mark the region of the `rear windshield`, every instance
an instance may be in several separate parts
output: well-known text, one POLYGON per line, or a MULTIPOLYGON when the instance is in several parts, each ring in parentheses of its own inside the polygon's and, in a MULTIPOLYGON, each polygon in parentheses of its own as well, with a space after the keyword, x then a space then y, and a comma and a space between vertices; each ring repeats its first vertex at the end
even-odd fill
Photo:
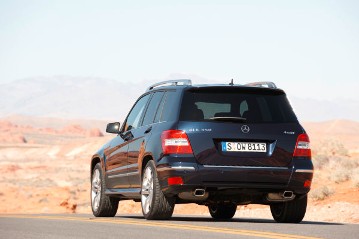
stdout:
POLYGON ((233 117, 247 123, 293 123, 298 121, 284 93, 280 92, 257 92, 253 91, 249 93, 242 90, 234 91, 232 90, 229 92, 223 89, 219 90, 213 91, 194 91, 196 92, 186 91, 183 98, 180 117, 180 121, 209 121, 225 119, 231 117, 233 117))

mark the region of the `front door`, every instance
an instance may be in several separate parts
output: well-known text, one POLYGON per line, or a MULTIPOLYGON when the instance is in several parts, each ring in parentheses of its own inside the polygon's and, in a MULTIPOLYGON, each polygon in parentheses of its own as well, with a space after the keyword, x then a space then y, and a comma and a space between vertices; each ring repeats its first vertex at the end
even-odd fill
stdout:
POLYGON ((109 146, 104 152, 105 156, 106 172, 106 183, 107 188, 129 188, 129 183, 127 175, 128 171, 127 167, 128 149, 128 142, 123 140, 119 134, 111 141, 109 146))

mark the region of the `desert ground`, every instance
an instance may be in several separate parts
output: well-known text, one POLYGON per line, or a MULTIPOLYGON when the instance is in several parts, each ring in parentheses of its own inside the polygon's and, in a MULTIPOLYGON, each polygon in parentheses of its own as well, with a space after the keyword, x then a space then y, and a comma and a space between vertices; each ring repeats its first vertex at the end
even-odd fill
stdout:
MULTIPOLYGON (((89 164, 91 156, 100 146, 114 136, 104 133, 105 121, 63 120, 52 118, 18 117, 0 118, 0 213, 16 214, 21 213, 91 213, 90 200, 90 179, 89 164)), ((304 220, 317 221, 359 223, 359 122, 344 120, 336 120, 324 122, 307 122, 303 123, 311 139, 313 162, 315 166, 315 173, 307 213, 304 220)), ((247 218, 271 218, 269 207, 258 205, 238 206, 236 217, 247 218)), ((194 214, 209 215, 206 206, 188 205, 177 205, 174 214, 194 214)), ((140 204, 130 201, 121 201, 118 213, 141 213, 140 204)))

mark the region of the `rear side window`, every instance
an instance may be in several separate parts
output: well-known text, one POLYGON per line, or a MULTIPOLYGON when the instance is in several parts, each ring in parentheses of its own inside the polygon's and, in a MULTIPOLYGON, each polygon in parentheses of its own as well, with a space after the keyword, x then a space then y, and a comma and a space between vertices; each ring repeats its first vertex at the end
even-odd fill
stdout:
POLYGON ((243 89, 236 92, 232 90, 229 92, 224 89, 213 91, 198 91, 194 92, 188 91, 184 93, 181 109, 180 120, 185 121, 208 121, 213 120, 214 117, 237 117, 244 118, 244 122, 249 123, 286 123, 297 122, 297 119, 284 93, 278 92, 245 92, 243 89))
POLYGON ((153 123, 154 121, 155 115, 162 99, 164 94, 164 92, 155 92, 152 97, 143 120, 143 125, 148 125, 153 123))
POLYGON ((155 123, 160 122, 161 118, 164 105, 166 101, 167 95, 169 93, 165 92, 159 105, 156 113, 154 121, 155 123))
POLYGON ((174 100, 176 93, 175 91, 169 91, 166 93, 165 100, 162 112, 161 111, 160 121, 166 121, 164 122, 170 121, 174 121, 176 116, 175 112, 173 111, 177 109, 177 106, 174 100))

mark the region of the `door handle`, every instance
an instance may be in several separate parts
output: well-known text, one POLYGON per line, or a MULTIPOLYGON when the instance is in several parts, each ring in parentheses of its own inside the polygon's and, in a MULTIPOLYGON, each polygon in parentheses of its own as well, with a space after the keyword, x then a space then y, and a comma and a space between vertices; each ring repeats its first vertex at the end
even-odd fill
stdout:
POLYGON ((152 129, 152 126, 150 127, 144 132, 145 134, 149 133, 152 129))
POLYGON ((122 137, 124 141, 127 141, 133 138, 133 133, 132 135, 131 131, 129 131, 124 134, 120 136, 122 137))

